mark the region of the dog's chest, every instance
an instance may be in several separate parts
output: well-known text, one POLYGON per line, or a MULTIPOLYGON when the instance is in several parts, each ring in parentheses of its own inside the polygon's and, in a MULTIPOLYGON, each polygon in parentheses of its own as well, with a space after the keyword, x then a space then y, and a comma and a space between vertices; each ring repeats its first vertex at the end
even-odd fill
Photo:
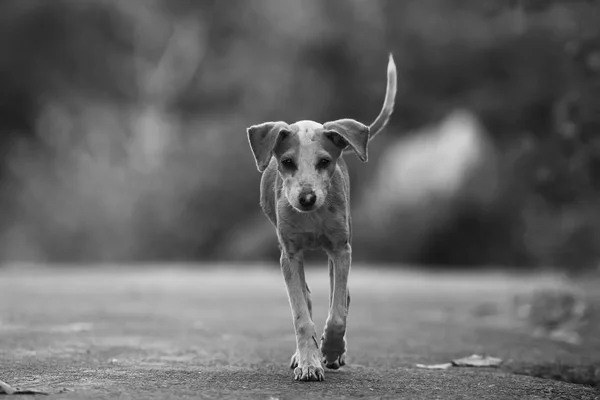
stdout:
POLYGON ((282 238, 287 242, 297 248, 310 249, 333 249, 338 241, 345 241, 346 235, 345 221, 341 221, 335 218, 329 212, 300 214, 294 212, 293 217, 281 216, 280 221, 279 228, 282 238))
POLYGON ((297 244, 310 249, 314 249, 322 247, 331 247, 331 242, 327 234, 326 219, 320 215, 316 214, 308 214, 306 215, 300 215, 296 217, 296 221, 293 225, 293 229, 289 232, 290 236, 297 244))
POLYGON ((323 248, 328 249, 333 247, 331 240, 327 236, 323 234, 318 234, 310 232, 306 232, 292 235, 291 238, 299 248, 309 249, 311 250, 323 248))

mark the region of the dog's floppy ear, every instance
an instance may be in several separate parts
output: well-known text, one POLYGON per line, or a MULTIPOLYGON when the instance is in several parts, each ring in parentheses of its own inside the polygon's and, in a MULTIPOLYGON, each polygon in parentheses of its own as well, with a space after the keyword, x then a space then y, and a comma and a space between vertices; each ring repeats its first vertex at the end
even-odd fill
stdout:
POLYGON ((339 146, 335 138, 331 136, 332 133, 340 136, 353 150, 362 162, 367 162, 368 157, 367 152, 367 147, 369 139, 369 135, 370 131, 369 127, 359 122, 352 119, 342 119, 334 121, 328 122, 323 125, 326 135, 328 136, 339 146))
POLYGON ((277 122, 267 122, 247 128, 247 132, 249 143, 255 159, 258 170, 262 172, 266 169, 271 159, 275 145, 285 133, 289 133, 289 126, 285 122, 279 121, 277 122))

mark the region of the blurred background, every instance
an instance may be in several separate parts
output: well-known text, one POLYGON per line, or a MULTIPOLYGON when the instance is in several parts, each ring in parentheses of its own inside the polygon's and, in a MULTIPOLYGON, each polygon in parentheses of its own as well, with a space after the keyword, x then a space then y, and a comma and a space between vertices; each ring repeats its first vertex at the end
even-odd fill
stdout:
POLYGON ((259 176, 246 137, 245 127, 268 120, 328 120, 350 117, 368 124, 377 116, 385 95, 387 53, 393 53, 398 69, 398 91, 395 112, 385 132, 372 142, 368 164, 347 156, 353 184, 354 259, 359 262, 448 266, 505 266, 521 268, 556 268, 574 273, 597 269, 600 252, 600 1, 511 0, 228 0, 2 0, 0 10, 0 261, 7 262, 270 261, 275 265, 279 254, 274 230, 259 208, 259 176))

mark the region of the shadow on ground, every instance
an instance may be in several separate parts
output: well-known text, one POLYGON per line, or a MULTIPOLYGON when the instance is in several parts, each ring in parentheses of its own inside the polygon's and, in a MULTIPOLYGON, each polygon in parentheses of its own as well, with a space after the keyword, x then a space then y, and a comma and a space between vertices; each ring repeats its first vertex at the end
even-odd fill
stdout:
MULTIPOLYGON (((0 379, 14 386, 48 390, 51 398, 138 399, 201 398, 287 399, 292 398, 402 398, 421 399, 565 398, 600 399, 600 391, 593 387, 600 363, 600 335, 592 323, 583 334, 583 343, 577 346, 534 337, 514 319, 510 301, 515 294, 555 278, 548 276, 514 276, 496 273, 474 274, 442 274, 372 269, 357 264, 351 275, 352 303, 348 326, 349 364, 340 371, 326 371, 325 382, 297 383, 287 365, 295 346, 290 313, 282 278, 274 269, 216 267, 200 271, 183 267, 162 268, 46 269, 16 268, 0 270, 0 379), (443 371, 417 369, 414 364, 441 363, 475 353, 492 355, 506 360, 500 369, 453 368, 443 371), (482 306, 492 311, 483 314, 477 312, 482 306), (554 379, 567 379, 579 384, 558 381, 554 379), (573 371, 573 379, 564 371, 573 371)), ((320 334, 326 316, 328 282, 325 270, 310 270, 307 275, 312 290, 315 320, 320 334)))

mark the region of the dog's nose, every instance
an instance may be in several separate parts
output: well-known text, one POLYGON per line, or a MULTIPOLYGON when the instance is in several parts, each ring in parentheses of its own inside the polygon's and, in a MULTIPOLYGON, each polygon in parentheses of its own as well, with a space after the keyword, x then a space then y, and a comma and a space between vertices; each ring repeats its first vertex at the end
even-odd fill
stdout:
POLYGON ((316 196, 312 190, 310 191, 300 193, 299 198, 299 202, 302 207, 308 208, 313 206, 316 202, 316 196))

